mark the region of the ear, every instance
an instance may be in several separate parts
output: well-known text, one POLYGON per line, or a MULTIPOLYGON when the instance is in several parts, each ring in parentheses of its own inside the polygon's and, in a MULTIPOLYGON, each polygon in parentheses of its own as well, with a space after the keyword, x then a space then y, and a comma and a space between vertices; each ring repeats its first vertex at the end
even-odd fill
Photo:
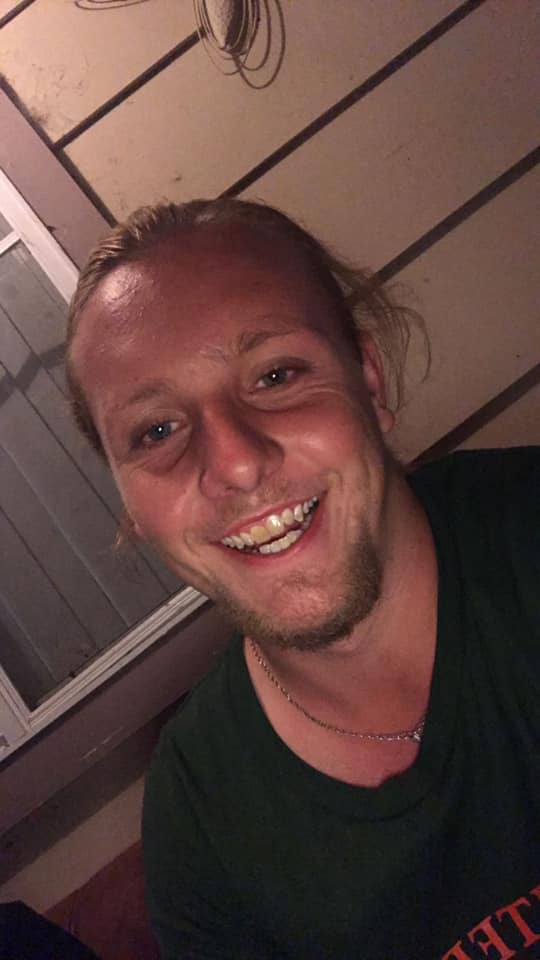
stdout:
POLYGON ((136 540, 142 539, 141 532, 139 526, 132 518, 124 508, 120 518, 116 541, 116 547, 123 547, 130 543, 134 544, 136 540))
POLYGON ((394 413, 387 406, 386 390, 383 365, 379 349, 370 334, 362 333, 359 338, 359 342, 361 351, 364 382, 370 398, 381 432, 386 435, 393 428, 395 421, 394 413))

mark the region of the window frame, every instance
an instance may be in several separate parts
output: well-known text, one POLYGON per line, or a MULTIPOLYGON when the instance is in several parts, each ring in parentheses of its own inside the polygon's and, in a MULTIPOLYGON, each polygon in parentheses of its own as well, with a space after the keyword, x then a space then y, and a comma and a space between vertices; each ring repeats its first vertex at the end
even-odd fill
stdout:
MULTIPOLYGON (((5 673, 0 668, 0 792, 7 799, 0 816, 0 832, 7 829, 110 750, 183 695, 203 673, 228 636, 206 597, 190 587, 183 588, 108 648, 74 678, 31 711, 5 673), (58 762, 57 742, 63 742, 62 764, 58 762), (166 674, 159 674, 159 664, 166 664, 166 674), (29 773, 39 770, 39 778, 29 773)), ((82 267, 92 246, 111 226, 56 155, 4 91, 0 89, 0 208, 15 229, 0 242, 3 253, 21 239, 67 301, 75 288, 78 267, 82 267)))
POLYGON ((0 211, 12 226, 12 230, 0 244, 0 256, 2 256, 18 242, 22 241, 64 299, 68 304, 73 294, 77 283, 78 271, 75 265, 34 212, 2 169, 0 164, 0 211))

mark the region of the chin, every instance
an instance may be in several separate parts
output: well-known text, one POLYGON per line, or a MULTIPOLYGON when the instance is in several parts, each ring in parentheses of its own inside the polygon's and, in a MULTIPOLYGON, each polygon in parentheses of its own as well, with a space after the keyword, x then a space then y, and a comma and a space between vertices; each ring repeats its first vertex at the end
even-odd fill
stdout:
MULTIPOLYGON (((283 616, 279 611, 258 610, 238 600, 224 590, 218 591, 214 597, 215 602, 237 631, 264 646, 282 649, 313 650, 323 649, 349 636, 357 625, 371 613, 380 596, 382 581, 382 568, 374 551, 369 551, 369 558, 363 553, 362 562, 358 564, 359 556, 355 553, 356 563, 349 565, 349 576, 340 579, 340 586, 330 592, 327 585, 323 594, 312 585, 308 588, 287 583, 282 591, 277 591, 281 608, 288 612, 283 616)), ((274 593, 271 604, 278 602, 274 593)))

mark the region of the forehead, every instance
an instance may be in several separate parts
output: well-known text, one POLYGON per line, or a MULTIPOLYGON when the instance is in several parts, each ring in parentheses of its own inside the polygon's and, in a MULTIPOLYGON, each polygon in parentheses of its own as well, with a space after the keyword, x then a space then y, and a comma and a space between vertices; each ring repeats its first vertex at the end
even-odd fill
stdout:
POLYGON ((143 397, 151 391, 181 395, 184 402, 200 402, 212 389, 238 371, 237 363, 254 361, 263 355, 248 351, 261 344, 267 358, 271 352, 303 354, 324 342, 337 357, 343 355, 344 337, 328 294, 297 252, 264 236, 210 231, 205 235, 159 245, 143 260, 119 266, 102 281, 83 310, 71 349, 70 365, 99 431, 103 434, 108 416, 131 403, 133 396, 143 397), (274 335, 281 332, 293 335, 279 341, 274 335))
POLYGON ((96 356, 110 353, 111 348, 128 347, 141 339, 180 340, 193 352, 213 344, 220 346, 243 327, 272 317, 293 322, 300 326, 335 327, 329 317, 333 313, 328 295, 302 257, 292 245, 244 228, 206 228, 188 237, 163 241, 141 260, 121 265, 111 271, 99 285, 82 311, 72 353, 75 367, 80 354, 96 356))

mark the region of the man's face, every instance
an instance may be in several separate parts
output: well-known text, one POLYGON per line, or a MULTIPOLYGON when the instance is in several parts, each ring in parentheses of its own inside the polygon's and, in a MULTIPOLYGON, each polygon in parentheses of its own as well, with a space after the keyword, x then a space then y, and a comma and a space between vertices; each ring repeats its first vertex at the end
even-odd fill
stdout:
POLYGON ((380 407, 380 376, 370 344, 363 358, 344 339, 332 304, 298 255, 268 238, 240 229, 212 227, 185 239, 163 243, 142 261, 117 267, 100 285, 83 312, 72 352, 74 367, 88 401, 127 511, 140 536, 152 544, 182 581, 187 582, 220 603, 239 629, 260 641, 305 647, 325 643, 348 633, 370 611, 378 596, 385 535, 386 458, 379 431, 390 427, 392 417, 380 407))

